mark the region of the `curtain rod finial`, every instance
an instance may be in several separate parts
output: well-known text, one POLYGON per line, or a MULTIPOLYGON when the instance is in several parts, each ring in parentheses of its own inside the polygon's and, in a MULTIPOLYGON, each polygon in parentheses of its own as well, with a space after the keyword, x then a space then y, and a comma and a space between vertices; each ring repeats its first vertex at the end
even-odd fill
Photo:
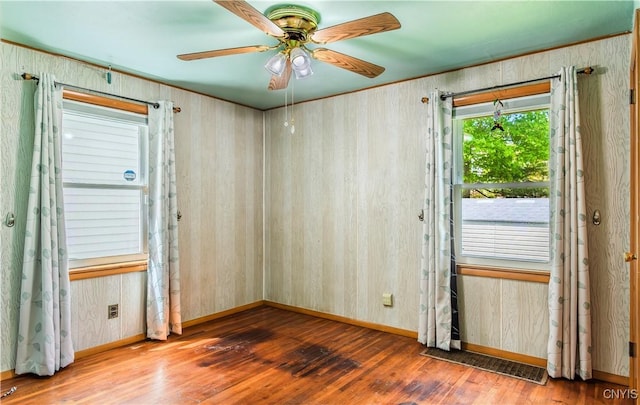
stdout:
POLYGON ((25 72, 20 76, 25 80, 31 80, 35 79, 34 75, 25 72))
POLYGON ((422 103, 427 103, 429 102, 429 98, 428 97, 424 97, 421 99, 422 103))

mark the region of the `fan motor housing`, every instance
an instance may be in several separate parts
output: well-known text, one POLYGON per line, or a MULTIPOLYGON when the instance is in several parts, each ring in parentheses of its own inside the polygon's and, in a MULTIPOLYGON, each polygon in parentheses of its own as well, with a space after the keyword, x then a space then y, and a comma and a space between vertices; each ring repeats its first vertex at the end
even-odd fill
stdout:
POLYGON ((302 43, 310 42, 310 36, 316 29, 320 21, 320 14, 314 10, 307 7, 289 4, 284 5, 278 5, 271 7, 265 11, 264 15, 288 34, 288 39, 302 43))

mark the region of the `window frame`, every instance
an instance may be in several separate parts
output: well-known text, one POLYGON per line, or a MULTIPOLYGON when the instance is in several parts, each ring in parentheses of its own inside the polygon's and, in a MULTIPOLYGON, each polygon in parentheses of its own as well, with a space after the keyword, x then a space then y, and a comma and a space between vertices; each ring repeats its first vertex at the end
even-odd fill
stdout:
MULTIPOLYGON (((506 268, 525 271, 549 271, 550 259, 546 261, 518 260, 462 255, 462 190, 481 186, 487 188, 526 188, 543 187, 550 188, 550 182, 487 183, 464 183, 463 178, 464 165, 463 148, 463 120, 467 119, 491 116, 494 111, 493 100, 499 98, 503 104, 501 110, 503 114, 540 110, 550 108, 550 95, 548 82, 547 85, 522 86, 502 91, 499 97, 494 93, 479 94, 475 98, 467 97, 463 103, 456 105, 454 99, 453 118, 453 174, 452 178, 454 234, 456 263, 461 267, 480 266, 491 268, 506 268), (535 87, 529 94, 526 89, 535 87)), ((549 245, 552 239, 549 235, 549 245)))
MULTIPOLYGON (((112 118, 116 121, 126 121, 139 124, 138 145, 138 151, 140 156, 139 171, 143 180, 140 184, 132 185, 125 184, 119 185, 65 181, 62 189, 74 188, 79 189, 117 189, 140 190, 140 232, 139 230, 141 253, 81 259, 68 259, 69 272, 85 272, 89 269, 95 269, 96 272, 117 269, 122 269, 131 263, 138 272, 142 265, 146 270, 146 262, 148 258, 148 241, 146 236, 148 227, 148 107, 132 103, 115 101, 108 98, 64 90, 63 95, 63 114, 85 115, 101 118, 112 118)), ((123 269, 124 273, 132 270, 123 269)), ((64 172, 64 160, 62 163, 64 172)))

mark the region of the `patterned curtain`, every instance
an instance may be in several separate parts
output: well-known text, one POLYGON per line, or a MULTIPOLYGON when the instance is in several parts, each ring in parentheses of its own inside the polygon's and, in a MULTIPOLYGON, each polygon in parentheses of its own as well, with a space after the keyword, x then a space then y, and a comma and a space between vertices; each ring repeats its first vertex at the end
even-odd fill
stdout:
POLYGON ((425 196, 423 210, 423 231, 420 284, 420 301, 418 341, 430 347, 436 347, 448 351, 452 348, 460 348, 457 307, 457 289, 455 271, 455 260, 453 256, 452 195, 453 162, 452 155, 452 101, 450 97, 442 100, 440 91, 434 91, 429 96, 427 124, 425 179, 425 196))
POLYGON ((35 96, 35 133, 26 227, 20 301, 18 335, 15 374, 32 373, 42 376, 48 376, 73 362, 74 354, 71 337, 70 284, 66 251, 66 241, 61 166, 62 88, 56 88, 54 75, 41 73, 35 96))
POLYGON ((180 295, 180 278, 179 263, 176 176, 174 142, 173 103, 168 101, 161 101, 158 108, 150 108, 148 116, 149 120, 149 226, 148 241, 149 245, 147 306, 147 337, 165 341, 171 332, 182 334, 180 295))
POLYGON ((585 380, 592 377, 590 292, 584 183, 584 177, 580 128, 579 101, 575 66, 561 69, 559 80, 552 80, 551 95, 550 126, 551 130, 550 180, 551 212, 550 219, 552 240, 551 251, 551 269, 548 298, 550 327, 547 369, 550 376, 574 379, 576 374, 585 380))

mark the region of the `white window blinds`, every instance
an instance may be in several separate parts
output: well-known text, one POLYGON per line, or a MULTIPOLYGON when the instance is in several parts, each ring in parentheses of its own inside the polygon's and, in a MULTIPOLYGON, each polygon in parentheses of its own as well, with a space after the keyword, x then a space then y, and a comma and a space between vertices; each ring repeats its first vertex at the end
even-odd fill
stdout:
POLYGON ((145 258, 146 248, 145 194, 146 178, 146 122, 145 117, 104 108, 66 102, 63 117, 63 172, 67 244, 72 267, 140 259, 145 258))

